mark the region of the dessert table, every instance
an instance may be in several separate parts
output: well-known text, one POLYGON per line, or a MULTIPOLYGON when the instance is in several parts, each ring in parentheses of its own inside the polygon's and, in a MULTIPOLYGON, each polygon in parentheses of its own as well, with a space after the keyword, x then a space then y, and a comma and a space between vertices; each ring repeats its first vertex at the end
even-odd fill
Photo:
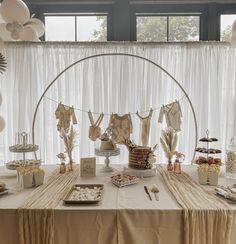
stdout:
MULTIPOLYGON (((61 201, 54 210, 54 240, 55 244, 86 244, 93 243, 102 244, 142 244, 146 243, 151 244, 167 244, 172 243, 179 244, 183 244, 183 211, 169 191, 163 180, 162 176, 157 172, 157 176, 141 179, 138 184, 122 188, 118 188, 110 182, 110 176, 116 172, 108 173, 100 172, 98 165, 97 176, 92 178, 84 178, 78 177, 77 184, 104 184, 104 194, 102 202, 97 205, 66 205, 61 201), (159 191, 159 201, 156 201, 152 193, 152 201, 150 201, 144 190, 144 185, 151 186, 154 184, 158 185, 159 191)), ((0 244, 18 244, 17 209, 22 205, 29 195, 35 189, 29 189, 21 190, 16 181, 16 175, 15 171, 8 171, 4 167, 0 167, 0 181, 4 181, 10 190, 9 194, 0 197, 0 244)), ((195 180, 197 176, 196 166, 184 166, 183 170, 187 173, 195 180)), ((225 179, 222 172, 220 179, 220 184, 232 185, 236 180, 225 179)), ((230 206, 234 209, 232 230, 236 229, 236 204, 230 206)), ((42 166, 48 176, 57 166, 42 166)), ((231 244, 236 243, 236 231, 231 231, 231 244)), ((117 171, 122 169, 121 165, 112 165, 117 171)), ((208 191, 213 191, 213 187, 207 186, 208 191)))

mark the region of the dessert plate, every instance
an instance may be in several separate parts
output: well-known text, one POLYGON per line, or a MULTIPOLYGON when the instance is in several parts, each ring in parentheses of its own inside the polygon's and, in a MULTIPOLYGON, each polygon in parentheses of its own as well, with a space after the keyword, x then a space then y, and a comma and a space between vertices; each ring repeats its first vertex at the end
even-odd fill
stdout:
POLYGON ((99 203, 102 199, 103 198, 104 186, 103 184, 75 184, 71 189, 63 200, 65 204, 94 204, 99 203))

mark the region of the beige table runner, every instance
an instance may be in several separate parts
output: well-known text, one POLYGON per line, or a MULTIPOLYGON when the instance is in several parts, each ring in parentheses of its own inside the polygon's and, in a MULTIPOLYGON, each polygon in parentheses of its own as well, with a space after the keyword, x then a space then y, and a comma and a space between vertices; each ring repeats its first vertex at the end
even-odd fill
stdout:
POLYGON ((184 226, 185 240, 184 244, 230 244, 230 236, 232 224, 233 217, 233 213, 229 205, 224 201, 218 198, 214 195, 210 193, 199 184, 197 182, 193 181, 191 177, 185 173, 177 174, 166 171, 162 165, 158 169, 164 180, 169 189, 179 204, 183 207, 184 211, 184 226))
POLYGON ((20 244, 54 244, 54 212, 53 210, 58 204, 76 181, 79 175, 79 167, 76 167, 73 172, 68 172, 64 174, 60 174, 58 169, 54 171, 45 184, 37 188, 31 193, 29 197, 26 201, 18 210, 19 240, 20 244))

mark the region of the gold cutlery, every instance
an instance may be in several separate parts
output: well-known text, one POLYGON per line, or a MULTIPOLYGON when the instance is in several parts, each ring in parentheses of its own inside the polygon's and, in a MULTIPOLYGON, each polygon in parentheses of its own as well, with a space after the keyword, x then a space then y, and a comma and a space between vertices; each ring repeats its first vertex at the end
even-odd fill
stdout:
POLYGON ((147 186, 144 186, 144 189, 150 200, 152 200, 151 196, 148 190, 147 186))
POLYGON ((151 187, 151 192, 153 192, 155 196, 156 201, 159 201, 159 195, 158 197, 159 190, 156 184, 153 184, 152 189, 151 187))

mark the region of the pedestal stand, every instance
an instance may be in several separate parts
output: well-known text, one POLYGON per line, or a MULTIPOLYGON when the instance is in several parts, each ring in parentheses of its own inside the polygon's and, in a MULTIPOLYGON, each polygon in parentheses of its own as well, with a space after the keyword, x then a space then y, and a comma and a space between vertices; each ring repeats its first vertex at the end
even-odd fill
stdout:
POLYGON ((96 156, 100 156, 105 157, 105 162, 104 160, 105 165, 106 166, 102 167, 101 172, 111 172, 115 170, 110 166, 109 167, 110 161, 109 157, 116 156, 118 156, 120 153, 120 149, 118 148, 114 150, 105 150, 95 149, 95 154, 96 156))

